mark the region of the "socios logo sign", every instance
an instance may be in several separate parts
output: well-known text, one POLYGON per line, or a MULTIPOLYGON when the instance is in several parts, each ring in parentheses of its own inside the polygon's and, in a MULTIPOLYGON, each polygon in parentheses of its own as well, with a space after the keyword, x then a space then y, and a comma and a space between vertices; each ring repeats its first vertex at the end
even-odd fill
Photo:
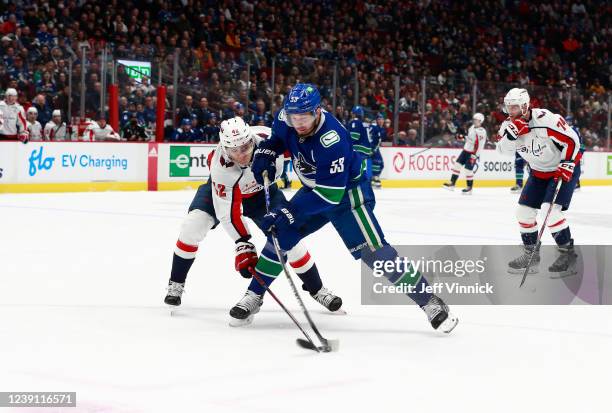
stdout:
POLYGON ((35 148, 31 153, 28 160, 29 162, 29 176, 35 176, 39 170, 47 170, 51 169, 55 160, 55 157, 46 157, 45 159, 43 152, 44 148, 41 146, 38 151, 35 148))
POLYGON ((608 155, 607 160, 607 175, 612 175, 612 155, 608 155))

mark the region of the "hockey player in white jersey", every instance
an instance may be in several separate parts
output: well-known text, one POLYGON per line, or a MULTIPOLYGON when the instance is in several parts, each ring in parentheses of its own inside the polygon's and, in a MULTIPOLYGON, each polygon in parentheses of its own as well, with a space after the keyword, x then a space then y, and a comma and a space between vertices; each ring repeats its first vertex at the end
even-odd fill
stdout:
POLYGON ((0 141, 5 140, 19 140, 25 143, 28 139, 28 134, 27 129, 25 112, 23 108, 17 101, 18 95, 16 89, 12 88, 7 88, 5 95, 5 100, 0 102, 0 141))
MULTIPOLYGON (((564 213, 569 207, 575 187, 580 175, 580 141, 574 130, 567 124, 563 117, 545 109, 531 108, 529 95, 526 89, 513 88, 507 93, 504 99, 505 108, 510 117, 500 126, 497 148, 497 152, 513 157, 516 151, 530 166, 530 175, 522 190, 516 214, 524 247, 524 254, 509 263, 509 273, 523 273, 536 244, 538 232, 537 215, 540 208, 547 210, 553 197, 558 180, 563 181, 548 220, 547 225, 558 247, 560 255, 548 270, 556 275, 563 276, 572 274, 576 259, 570 229, 564 213)), ((530 273, 537 273, 540 260, 539 252, 535 251, 530 273)))
MULTIPOLYGON (((171 274, 165 304, 179 306, 187 274, 194 261, 200 243, 208 232, 220 223, 235 243, 235 268, 244 278, 251 278, 254 271, 269 286, 280 273, 281 265, 258 265, 258 256, 255 246, 250 241, 251 233, 244 217, 248 217, 259 226, 266 212, 263 187, 256 182, 250 167, 255 146, 272 132, 268 127, 258 126, 250 127, 239 116, 222 122, 220 130, 220 143, 208 158, 210 177, 207 183, 200 186, 189 208, 188 214, 184 220, 174 252, 171 274)), ((302 280, 304 289, 317 301, 331 311, 338 311, 343 301, 322 285, 317 268, 304 244, 301 240, 295 247, 286 252, 288 262, 302 280)), ((265 288, 253 277, 245 295, 230 311, 230 325, 238 326, 250 323, 262 304, 265 288)), ((270 200, 272 207, 281 207, 288 203, 283 194, 274 184, 270 189, 270 200)), ((267 242, 261 254, 266 257, 268 263, 279 263, 270 237, 267 242)), ((284 160, 281 156, 277 161, 277 170, 282 172, 284 160)))
POLYGON ((39 141, 43 140, 42 132, 42 128, 41 124, 37 121, 38 113, 37 109, 35 107, 31 107, 27 110, 26 117, 26 123, 30 141, 39 141))
MULTIPOLYGON (((446 189, 453 190, 463 167, 466 172, 466 177, 467 187, 461 191, 465 195, 472 195, 474 175, 479 156, 487 140, 487 133, 482 125, 484 121, 484 115, 480 113, 475 113, 473 117, 473 122, 468 131, 463 150, 460 154, 451 170, 452 174, 450 181, 443 184, 446 189)), ((458 139, 463 140, 463 135, 459 135, 458 139)))
POLYGON ((67 128, 66 123, 62 121, 61 111, 56 109, 52 113, 52 119, 45 125, 43 133, 44 139, 50 141, 64 141, 69 140, 67 128))

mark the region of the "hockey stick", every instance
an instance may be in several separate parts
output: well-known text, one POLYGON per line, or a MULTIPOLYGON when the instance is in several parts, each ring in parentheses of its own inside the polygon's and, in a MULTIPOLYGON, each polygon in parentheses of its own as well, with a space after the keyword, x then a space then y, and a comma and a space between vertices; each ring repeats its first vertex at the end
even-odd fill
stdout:
POLYGON ((429 150, 433 148, 431 147, 427 147, 429 148, 426 148, 420 151, 409 155, 410 156, 416 156, 429 150))
MULTIPOLYGON (((323 346, 317 346, 307 335, 308 341, 300 338, 296 340, 297 344, 301 347, 319 352, 329 352, 337 350, 339 342, 336 340, 328 340, 323 337, 314 323, 306 307, 303 302, 299 293, 287 268, 286 262, 279 245, 274 228, 271 228, 271 236, 277 256, 281 264, 284 273, 289 282, 291 288, 310 326, 320 341, 323 346)), ((264 180, 264 188, 266 208, 268 214, 270 211, 270 196, 269 191, 270 181, 266 170, 262 173, 264 180)))
POLYGON ((555 191, 549 206, 548 210, 541 228, 540 229, 535 246, 531 254, 521 281, 519 288, 523 286, 526 280, 527 275, 533 259, 536 253, 538 253, 541 245, 541 238, 546 227, 547 222, 560 189, 563 181, 560 179, 558 179, 555 191))
POLYGON ((284 305, 270 289, 268 285, 263 281, 255 271, 253 271, 252 274, 253 277, 268 293, 279 305, 285 312, 302 333, 303 333, 307 340, 304 341, 311 344, 317 352, 321 351, 315 346, 313 341, 307 333, 301 326, 293 315, 284 305))

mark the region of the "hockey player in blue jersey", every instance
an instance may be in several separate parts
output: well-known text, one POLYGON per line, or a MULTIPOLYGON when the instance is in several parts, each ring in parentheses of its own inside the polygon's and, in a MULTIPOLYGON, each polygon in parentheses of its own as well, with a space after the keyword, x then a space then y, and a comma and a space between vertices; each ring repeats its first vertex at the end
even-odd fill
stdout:
MULTIPOLYGON (((264 172, 273 177, 276 172, 275 159, 286 151, 292 156, 295 171, 303 185, 286 206, 274 209, 263 218, 262 229, 274 229, 282 250, 290 249, 303 238, 317 231, 329 222, 335 227, 346 247, 355 259, 362 259, 371 269, 375 262, 392 261, 398 258, 397 251, 388 244, 374 214, 375 199, 373 189, 365 177, 365 159, 362 152, 354 151, 355 143, 350 134, 334 116, 320 107, 321 96, 315 86, 308 84, 297 84, 292 88, 285 101, 282 109, 275 117, 270 138, 260 143, 253 158, 252 169, 255 178, 261 185, 264 172)), ((393 271, 383 274, 390 282, 403 288, 411 284, 416 292, 406 294, 423 309, 433 327, 447 333, 456 326, 458 319, 450 313, 447 305, 438 297, 430 293, 422 292, 428 282, 419 272, 411 268, 408 272, 393 271)), ((255 268, 276 267, 280 266, 278 259, 272 259, 264 250, 255 268)))
POLYGON ((353 150, 362 154, 366 162, 366 169, 365 176, 368 181, 370 181, 372 177, 372 155, 373 153, 368 130, 364 124, 363 120, 364 116, 364 109, 360 106, 354 106, 351 112, 353 117, 346 125, 353 143, 353 150))
POLYGON ((376 118, 376 123, 370 127, 370 133, 372 153, 372 185, 377 188, 381 188, 380 176, 384 167, 383 159, 380 150, 380 145, 387 137, 387 133, 384 127, 384 118, 382 114, 378 114, 376 118))

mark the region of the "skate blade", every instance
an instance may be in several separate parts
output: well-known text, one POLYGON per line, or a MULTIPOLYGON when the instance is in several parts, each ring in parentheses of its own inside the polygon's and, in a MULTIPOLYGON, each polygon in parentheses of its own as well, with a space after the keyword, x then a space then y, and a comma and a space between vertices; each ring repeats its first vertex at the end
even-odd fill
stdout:
POLYGON ((550 279, 560 279, 570 277, 576 275, 577 275, 577 271, 575 269, 571 269, 571 270, 554 273, 550 275, 550 279))
POLYGON ((471 196, 473 194, 470 190, 470 192, 462 192, 462 195, 469 196, 471 196))
POLYGON ((169 314, 171 317, 175 316, 179 314, 181 309, 180 308, 179 306, 170 305, 166 304, 166 306, 169 312, 169 314))
POLYGON ((453 192, 454 190, 454 186, 443 186, 443 188, 449 191, 453 192))
POLYGON ((449 315, 445 321, 441 323, 437 330, 442 332, 446 334, 450 333, 457 325, 459 321, 458 317, 455 316, 451 314, 449 314, 449 315))
POLYGON ((231 317, 230 316, 229 326, 232 327, 244 327, 249 325, 252 324, 254 316, 253 315, 249 315, 246 319, 238 319, 231 317))
MULTIPOLYGON (((516 275, 520 275, 524 274, 525 269, 518 269, 508 268, 508 273, 511 274, 516 275)), ((528 272, 528 275, 532 275, 540 273, 539 272, 539 268, 537 267, 531 267, 528 272)))

